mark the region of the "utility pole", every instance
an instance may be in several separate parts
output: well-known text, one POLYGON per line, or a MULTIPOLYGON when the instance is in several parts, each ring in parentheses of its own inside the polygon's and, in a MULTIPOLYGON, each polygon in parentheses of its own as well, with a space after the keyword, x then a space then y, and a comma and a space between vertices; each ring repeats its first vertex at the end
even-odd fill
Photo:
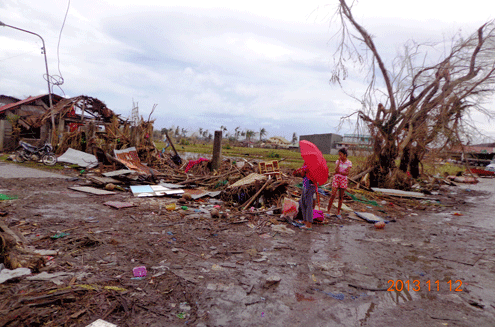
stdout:
POLYGON ((0 21, 0 26, 10 27, 11 28, 31 34, 38 36, 42 41, 42 54, 44 54, 46 73, 47 77, 46 78, 48 87, 49 105, 49 109, 51 114, 52 132, 55 131, 55 122, 53 110, 52 96, 51 92, 50 81, 50 75, 49 75, 47 59, 45 43, 44 40, 39 34, 19 28, 9 25, 6 24, 0 21))

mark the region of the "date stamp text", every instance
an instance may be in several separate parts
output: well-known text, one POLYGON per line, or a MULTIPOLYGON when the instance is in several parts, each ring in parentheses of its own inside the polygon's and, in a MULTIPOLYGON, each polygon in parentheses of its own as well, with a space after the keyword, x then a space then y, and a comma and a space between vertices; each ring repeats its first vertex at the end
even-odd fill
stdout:
POLYGON ((390 279, 388 281, 389 287, 386 291, 395 291, 400 292, 403 290, 418 292, 421 291, 436 291, 445 290, 452 291, 461 292, 463 283, 461 280, 454 280, 456 281, 449 280, 446 282, 441 282, 438 280, 434 281, 428 280, 422 282, 418 280, 396 280, 390 279))

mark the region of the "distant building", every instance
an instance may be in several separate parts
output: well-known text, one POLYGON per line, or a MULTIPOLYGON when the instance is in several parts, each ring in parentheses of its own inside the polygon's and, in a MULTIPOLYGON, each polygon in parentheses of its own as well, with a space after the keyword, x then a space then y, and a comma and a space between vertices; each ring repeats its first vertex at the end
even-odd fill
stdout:
POLYGON ((454 148, 447 152, 447 157, 459 163, 464 163, 468 161, 470 165, 477 166, 484 166, 489 165, 491 161, 495 159, 495 143, 484 143, 486 144, 471 145, 467 145, 463 147, 459 146, 454 148))
POLYGON ((292 144, 288 140, 283 137, 279 136, 273 136, 275 137, 271 137, 267 140, 266 141, 268 146, 278 148, 290 148, 288 147, 292 144))
POLYGON ((316 145, 320 151, 324 154, 336 154, 338 150, 337 145, 341 143, 343 139, 341 135, 330 133, 324 134, 300 135, 299 140, 306 140, 316 145))
POLYGON ((344 134, 342 141, 338 144, 338 148, 345 147, 348 151, 355 152, 362 152, 360 151, 368 152, 372 152, 372 138, 370 135, 350 134, 344 134))

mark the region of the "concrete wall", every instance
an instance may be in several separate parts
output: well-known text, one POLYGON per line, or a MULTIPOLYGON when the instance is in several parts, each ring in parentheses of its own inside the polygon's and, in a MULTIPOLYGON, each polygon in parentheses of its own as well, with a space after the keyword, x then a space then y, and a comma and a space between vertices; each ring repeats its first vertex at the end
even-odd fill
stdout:
POLYGON ((342 141, 343 137, 337 134, 328 133, 326 134, 300 135, 299 140, 306 140, 316 145, 320 151, 324 154, 332 154, 338 150, 331 151, 336 148, 336 144, 342 141))

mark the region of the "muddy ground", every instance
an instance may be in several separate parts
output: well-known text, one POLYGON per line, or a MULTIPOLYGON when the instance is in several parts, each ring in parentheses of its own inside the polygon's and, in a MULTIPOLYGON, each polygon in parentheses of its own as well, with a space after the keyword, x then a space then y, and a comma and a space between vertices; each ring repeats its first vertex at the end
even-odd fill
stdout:
MULTIPOLYGON (((0 210, 7 213, 0 219, 11 229, 24 237, 28 246, 38 249, 59 251, 57 255, 45 256, 46 265, 32 275, 8 280, 0 285, 0 326, 86 326, 99 318, 120 326, 495 326, 495 218, 495 179, 483 179, 476 185, 444 186, 425 200, 402 199, 389 197, 375 198, 379 206, 347 199, 346 204, 354 210, 372 212, 390 221, 383 230, 377 229, 371 224, 349 216, 339 221, 334 216, 307 232, 280 220, 280 214, 252 213, 224 207, 217 199, 204 198, 186 203, 188 210, 167 211, 165 205, 177 202, 177 197, 136 198, 129 192, 100 196, 69 190, 74 185, 93 185, 75 171, 67 169, 60 178, 0 178, 0 193, 19 198, 0 202, 0 210), (215 219, 201 210, 208 210, 214 205, 220 205, 222 211, 230 210, 228 217, 215 219), (108 201, 132 202, 136 207, 117 209, 102 204, 108 201), (143 278, 134 278, 133 267, 145 266, 148 274, 143 278)), ((322 203, 326 204, 329 197, 322 195, 322 203)), ((1 163, 0 169, 5 171, 7 164, 1 163)))

